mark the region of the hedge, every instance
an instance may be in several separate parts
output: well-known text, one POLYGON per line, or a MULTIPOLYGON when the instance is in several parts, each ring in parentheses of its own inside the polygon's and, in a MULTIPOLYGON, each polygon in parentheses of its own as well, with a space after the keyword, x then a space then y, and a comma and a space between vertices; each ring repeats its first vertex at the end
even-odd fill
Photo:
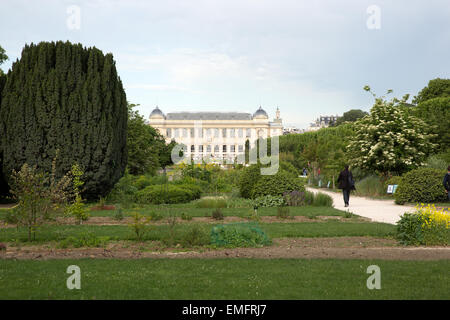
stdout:
POLYGON ((136 198, 136 202, 143 204, 158 204, 167 203, 171 204, 178 203, 186 203, 196 199, 200 198, 201 192, 200 188, 194 185, 176 185, 168 184, 166 185, 155 185, 149 186, 137 192, 135 196, 136 198))
POLYGON ((441 170, 430 168, 420 168, 411 171, 403 175, 394 196, 396 204, 403 204, 408 202, 413 203, 428 203, 444 201, 446 200, 446 194, 443 185, 443 178, 446 172, 441 170))
POLYGON ((251 194, 252 198, 255 198, 269 195, 274 196, 283 196, 283 193, 288 192, 295 191, 305 191, 304 183, 297 177, 285 171, 280 170, 274 175, 262 175, 252 189, 251 194))

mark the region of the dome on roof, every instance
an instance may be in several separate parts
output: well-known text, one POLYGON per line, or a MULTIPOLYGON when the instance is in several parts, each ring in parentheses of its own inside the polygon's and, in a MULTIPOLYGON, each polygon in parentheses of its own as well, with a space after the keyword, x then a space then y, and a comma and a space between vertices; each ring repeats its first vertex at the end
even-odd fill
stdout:
POLYGON ((151 112, 150 117, 151 118, 165 118, 164 114, 163 113, 158 107, 157 105, 156 108, 151 112))
POLYGON ((253 114, 253 118, 262 119, 268 119, 268 115, 267 115, 266 111, 264 111, 261 107, 261 105, 258 110, 253 114))

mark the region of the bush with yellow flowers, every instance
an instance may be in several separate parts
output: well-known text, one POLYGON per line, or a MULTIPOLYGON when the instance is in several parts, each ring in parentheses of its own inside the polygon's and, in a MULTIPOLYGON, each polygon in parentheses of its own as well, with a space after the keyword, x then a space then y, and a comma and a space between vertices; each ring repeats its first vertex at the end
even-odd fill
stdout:
POLYGON ((438 210, 434 205, 426 205, 422 204, 416 206, 416 211, 412 213, 405 213, 397 223, 397 230, 396 235, 398 240, 405 245, 450 245, 450 207, 446 211, 443 209, 438 210))

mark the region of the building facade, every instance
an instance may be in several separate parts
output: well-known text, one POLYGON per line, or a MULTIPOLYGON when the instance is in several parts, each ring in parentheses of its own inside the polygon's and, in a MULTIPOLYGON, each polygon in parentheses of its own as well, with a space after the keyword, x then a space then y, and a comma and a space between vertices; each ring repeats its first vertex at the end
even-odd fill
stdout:
POLYGON ((317 118, 315 122, 310 124, 309 129, 308 127, 307 131, 315 131, 320 129, 321 128, 329 127, 331 124, 336 122, 339 117, 338 115, 334 116, 333 115, 329 116, 321 116, 318 118, 317 118))
POLYGON ((239 112, 175 112, 164 114, 157 106, 151 113, 149 119, 149 125, 158 130, 160 134, 164 136, 167 142, 174 140, 178 143, 183 144, 186 156, 198 161, 208 158, 215 162, 233 162, 237 156, 245 153, 245 144, 248 139, 251 148, 254 146, 256 141, 259 137, 264 138, 283 135, 283 130, 282 121, 279 110, 277 107, 276 116, 271 122, 265 111, 260 107, 254 114, 239 112))

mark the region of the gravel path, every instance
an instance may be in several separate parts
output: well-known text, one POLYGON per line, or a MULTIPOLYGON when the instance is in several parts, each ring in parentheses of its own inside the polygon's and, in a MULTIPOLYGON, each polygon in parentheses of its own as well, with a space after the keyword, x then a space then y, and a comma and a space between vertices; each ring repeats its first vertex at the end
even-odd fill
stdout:
POLYGON ((320 192, 331 196, 333 200, 333 206, 337 209, 350 212, 363 217, 369 218, 374 221, 395 224, 403 213, 407 212, 411 212, 415 209, 413 206, 401 205, 396 205, 393 200, 377 200, 360 197, 355 196, 351 193, 349 207, 344 207, 343 194, 329 191, 319 190, 307 187, 307 190, 315 193, 320 192))

